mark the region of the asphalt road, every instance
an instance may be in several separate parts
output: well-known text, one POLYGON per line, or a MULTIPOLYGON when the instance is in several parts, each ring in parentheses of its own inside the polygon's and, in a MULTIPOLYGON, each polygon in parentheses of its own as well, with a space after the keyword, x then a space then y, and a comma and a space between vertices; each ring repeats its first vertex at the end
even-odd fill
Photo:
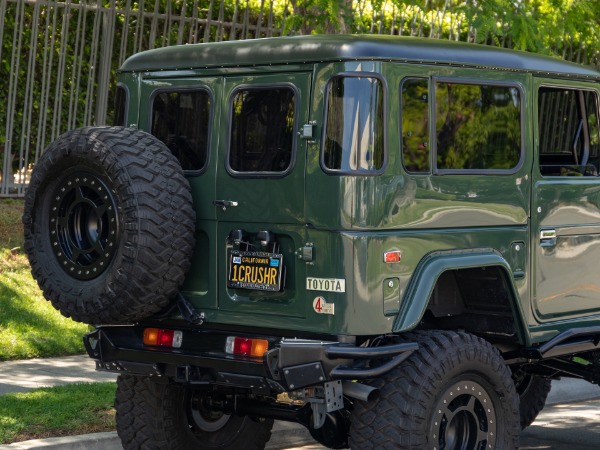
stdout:
MULTIPOLYGON (((532 425, 522 432, 520 450, 600 450, 600 387, 581 380, 562 379, 554 382, 546 406, 532 425)), ((285 450, 326 450, 323 446, 313 444, 311 445, 285 447, 285 450)))

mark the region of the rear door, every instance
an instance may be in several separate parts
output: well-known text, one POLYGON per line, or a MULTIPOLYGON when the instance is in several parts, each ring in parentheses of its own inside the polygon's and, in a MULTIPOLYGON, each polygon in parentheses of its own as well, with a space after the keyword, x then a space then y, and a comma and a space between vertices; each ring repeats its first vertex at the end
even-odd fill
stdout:
POLYGON ((298 133, 307 122, 310 97, 310 73, 292 73, 230 77, 225 77, 223 94, 228 103, 221 113, 221 132, 214 203, 217 219, 218 273, 218 307, 222 310, 264 315, 304 317, 306 306, 296 298, 305 276, 304 265, 297 261, 296 251, 305 243, 305 216, 304 209, 306 150, 306 142, 298 133))
POLYGON ((216 152, 219 147, 220 111, 220 100, 223 83, 222 77, 158 78, 149 77, 142 80, 140 97, 149 103, 141 109, 139 128, 151 133, 164 142, 178 159, 191 186, 196 214, 196 244, 191 267, 182 290, 187 298, 198 308, 217 308, 216 229, 216 214, 213 202, 215 195, 215 174, 217 162, 216 152))

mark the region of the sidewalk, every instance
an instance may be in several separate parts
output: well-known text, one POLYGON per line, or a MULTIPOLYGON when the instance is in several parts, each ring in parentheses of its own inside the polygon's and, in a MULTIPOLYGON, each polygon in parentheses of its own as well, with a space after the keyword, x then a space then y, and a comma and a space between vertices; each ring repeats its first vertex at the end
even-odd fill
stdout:
POLYGON ((22 392, 41 387, 48 387, 73 383, 116 381, 116 374, 99 372, 95 371, 95 362, 86 355, 55 358, 23 360, 0 362, 0 395, 15 392, 22 392))
MULTIPOLYGON (((524 431, 521 440, 521 450, 543 449, 548 450, 589 450, 598 448, 600 440, 600 387, 580 380, 564 379, 554 383, 547 402, 547 407, 542 411, 533 425, 524 431)), ((112 381, 117 375, 95 371, 95 362, 86 356, 71 356, 71 357, 4 362, 0 362, 0 395, 11 392, 26 391, 34 388, 80 382, 112 381)), ((0 450, 29 450, 33 449, 56 450, 123 450, 116 432, 67 437, 33 440, 7 445, 0 445, 0 450)), ((276 421, 271 440, 265 449, 270 450, 323 450, 326 448, 316 444, 304 427, 292 423, 276 421)))

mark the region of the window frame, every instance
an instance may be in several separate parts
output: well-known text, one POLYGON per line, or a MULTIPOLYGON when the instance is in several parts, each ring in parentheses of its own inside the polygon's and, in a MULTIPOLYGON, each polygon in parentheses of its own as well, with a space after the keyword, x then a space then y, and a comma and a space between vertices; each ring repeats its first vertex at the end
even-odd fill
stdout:
POLYGON ((183 170, 185 176, 198 176, 204 174, 210 165, 211 159, 212 126, 213 122, 215 105, 213 92, 209 87, 204 85, 196 86, 175 86, 173 85, 168 87, 162 87, 154 89, 149 97, 148 128, 149 128, 148 132, 154 136, 152 132, 153 107, 156 97, 162 93, 171 93, 194 92, 202 91, 207 92, 210 100, 210 107, 207 130, 208 133, 206 147, 206 158, 204 166, 200 169, 192 170, 183 170))
POLYGON ((232 90, 229 96, 228 103, 227 150, 224 156, 224 163, 227 173, 233 177, 238 178, 283 178, 289 175, 295 169, 298 143, 298 123, 299 119, 301 98, 299 89, 292 82, 278 82, 273 84, 255 83, 246 83, 235 86, 232 90), (244 172, 235 170, 230 166, 231 144, 233 125, 233 102, 237 93, 246 90, 272 90, 279 88, 288 88, 294 93, 294 123, 292 127, 292 146, 290 159, 290 163, 286 170, 281 172, 265 171, 260 171, 244 172))
MULTIPOLYGON (((534 103, 536 147, 535 155, 535 164, 537 167, 537 172, 539 176, 545 179, 551 179, 555 178, 564 179, 596 179, 600 178, 600 167, 597 175, 587 175, 583 174, 575 175, 549 175, 543 174, 541 170, 542 164, 541 165, 540 132, 540 112, 539 107, 540 95, 540 90, 545 88, 564 91, 567 90, 581 92, 589 92, 594 94, 596 99, 596 111, 597 115, 596 122, 596 126, 599 132, 599 140, 600 138, 600 90, 589 86, 583 86, 576 84, 564 84, 559 82, 555 83, 544 81, 539 84, 535 89, 535 99, 534 103)), ((578 104, 578 108, 582 105, 578 104)), ((591 136, 587 137, 591 140, 591 136)))
POLYGON ((525 161, 525 108, 526 98, 524 95, 524 89, 521 83, 514 81, 491 80, 487 79, 464 78, 441 76, 432 76, 431 80, 434 92, 432 97, 430 93, 432 107, 431 111, 433 120, 430 129, 432 162, 431 173, 437 175, 475 175, 479 174, 492 175, 512 175, 520 171, 525 161), (493 86, 515 88, 518 90, 520 97, 520 112, 519 116, 520 126, 520 155, 517 163, 512 169, 438 169, 437 160, 438 155, 437 146, 437 83, 442 83, 483 86, 493 86))
POLYGON ((380 73, 364 71, 345 71, 336 73, 329 78, 325 86, 323 99, 324 103, 323 118, 323 123, 319 153, 319 162, 322 171, 329 175, 377 176, 383 174, 387 168, 388 162, 388 132, 387 117, 388 115, 387 108, 388 88, 386 80, 380 73), (328 102, 332 81, 336 78, 345 78, 343 77, 364 78, 374 78, 381 82, 382 87, 383 107, 382 127, 383 131, 383 161, 380 169, 372 170, 341 170, 328 168, 325 164, 325 155, 324 146, 326 137, 329 101, 328 102))

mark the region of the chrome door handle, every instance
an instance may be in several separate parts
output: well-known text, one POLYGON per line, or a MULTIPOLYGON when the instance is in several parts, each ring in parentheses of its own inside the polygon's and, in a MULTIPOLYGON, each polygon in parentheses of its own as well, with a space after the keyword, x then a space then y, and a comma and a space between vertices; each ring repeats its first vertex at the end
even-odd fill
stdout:
POLYGON ((541 247, 554 247, 556 244, 557 238, 556 234, 556 230, 552 229, 547 229, 545 230, 541 230, 540 233, 540 243, 541 247))

